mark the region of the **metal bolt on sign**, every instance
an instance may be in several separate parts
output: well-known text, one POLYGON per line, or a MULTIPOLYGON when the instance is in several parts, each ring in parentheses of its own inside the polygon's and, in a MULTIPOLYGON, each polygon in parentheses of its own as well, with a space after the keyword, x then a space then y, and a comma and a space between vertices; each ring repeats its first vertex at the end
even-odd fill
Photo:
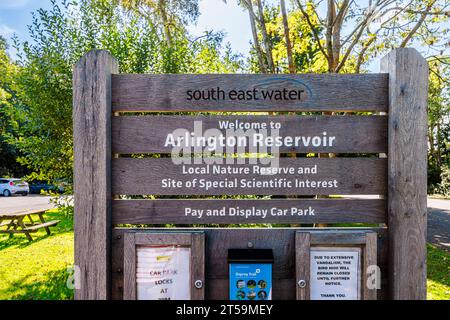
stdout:
POLYGON ((201 280, 197 280, 194 282, 194 286, 198 289, 201 289, 203 286, 203 281, 201 280))
POLYGON ((298 286, 301 288, 305 288, 306 286, 306 281, 302 279, 303 280, 299 280, 298 282, 298 286))

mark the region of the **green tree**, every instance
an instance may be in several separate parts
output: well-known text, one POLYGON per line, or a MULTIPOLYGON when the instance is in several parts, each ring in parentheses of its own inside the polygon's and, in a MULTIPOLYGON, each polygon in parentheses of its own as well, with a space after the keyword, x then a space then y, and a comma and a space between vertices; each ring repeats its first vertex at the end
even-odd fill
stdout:
POLYGON ((450 58, 440 57, 436 56, 429 59, 430 75, 429 79, 428 122, 428 143, 429 147, 428 162, 428 182, 431 192, 437 192, 449 194, 450 190, 448 183, 448 178, 450 169, 450 58), (447 180, 443 185, 441 185, 444 175, 447 180))
MULTIPOLYGON (((364 67, 375 57, 386 54, 391 48, 404 47, 410 45, 423 47, 435 53, 448 50, 448 40, 450 9, 450 2, 446 0, 401 0, 357 1, 343 0, 337 1, 295 0, 291 1, 291 9, 286 8, 286 1, 271 2, 260 0, 239 0, 238 2, 249 12, 253 37, 253 51, 258 60, 260 72, 280 72, 275 67, 271 68, 274 52, 276 45, 271 41, 285 37, 284 48, 286 52, 288 67, 290 56, 289 52, 293 46, 291 37, 300 34, 302 38, 312 43, 309 47, 317 47, 319 53, 314 56, 316 62, 326 62, 326 71, 330 73, 337 73, 342 72, 351 73, 364 71, 364 67), (277 32, 278 36, 274 38, 269 26, 273 21, 268 13, 272 11, 277 11, 281 10, 282 32, 277 32), (306 25, 309 30, 305 30, 301 33, 291 33, 291 29, 296 26, 302 26, 306 25), (292 16, 296 16, 296 21, 292 21, 292 16), (295 13, 299 10, 300 14, 295 13)), ((290 72, 295 68, 292 65, 290 72)))
POLYGON ((174 34, 178 33, 180 30, 185 31, 185 26, 190 22, 195 22, 199 15, 198 0, 118 0, 123 7, 138 14, 148 21, 152 23, 153 27, 159 29, 159 32, 164 36, 166 43, 169 48, 173 46, 173 40, 174 34))
POLYGON ((436 52, 446 48, 449 28, 447 23, 450 16, 449 0, 381 0, 371 1, 329 0, 325 1, 307 0, 295 0, 294 4, 301 10, 303 19, 307 21, 312 31, 319 28, 325 32, 314 32, 314 39, 327 63, 327 71, 331 73, 348 72, 360 72, 362 67, 375 56, 384 54, 392 48, 405 47, 409 45, 420 45, 428 47, 436 52), (308 6, 314 10, 308 13, 308 6))
MULTIPOLYGON (((325 72, 325 61, 319 54, 319 49, 312 39, 313 35, 306 21, 302 19, 300 10, 291 10, 284 15, 280 6, 274 5, 270 6, 266 4, 264 11, 264 23, 271 49, 272 61, 275 73, 285 73, 308 72, 320 73, 325 72)), ((255 40, 259 42, 263 36, 258 27, 257 32, 257 40, 253 39, 253 45, 250 52, 249 65, 250 70, 257 73, 268 67, 263 64, 262 68, 259 59, 258 51, 255 40)))
POLYGON ((239 57, 226 50, 222 50, 222 34, 208 33, 198 39, 194 39, 181 28, 177 28, 172 31, 170 58, 168 55, 166 39, 160 35, 150 19, 146 19, 136 12, 126 10, 116 1, 82 0, 78 3, 71 1, 63 1, 60 5, 56 0, 52 0, 52 7, 49 11, 41 9, 33 13, 33 21, 29 28, 32 41, 21 42, 15 38, 15 46, 18 51, 19 72, 15 80, 20 106, 15 108, 14 121, 21 121, 22 125, 17 129, 18 137, 11 141, 23 154, 17 161, 33 170, 33 176, 49 180, 62 179, 68 181, 72 180, 73 145, 72 140, 72 67, 83 54, 92 49, 107 49, 118 59, 120 71, 128 73, 176 73, 205 72, 195 64, 207 62, 211 72, 232 72, 240 68, 239 57))
POLYGON ((15 90, 14 89, 14 79, 18 72, 18 68, 11 60, 6 51, 8 49, 6 40, 0 36, 0 176, 9 176, 20 177, 27 173, 26 168, 23 167, 15 160, 20 154, 19 150, 13 145, 9 144, 8 141, 13 137, 15 129, 19 127, 19 123, 13 120, 11 116, 11 112, 18 103, 15 90))

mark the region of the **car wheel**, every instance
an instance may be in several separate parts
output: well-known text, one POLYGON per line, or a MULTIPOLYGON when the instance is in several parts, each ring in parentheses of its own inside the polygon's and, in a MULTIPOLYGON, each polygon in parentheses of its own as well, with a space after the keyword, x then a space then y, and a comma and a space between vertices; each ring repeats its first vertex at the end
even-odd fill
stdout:
POLYGON ((28 194, 28 192, 26 192, 21 195, 23 196, 27 196, 28 194))
POLYGON ((11 196, 11 192, 8 190, 4 190, 3 193, 4 196, 7 197, 11 196))

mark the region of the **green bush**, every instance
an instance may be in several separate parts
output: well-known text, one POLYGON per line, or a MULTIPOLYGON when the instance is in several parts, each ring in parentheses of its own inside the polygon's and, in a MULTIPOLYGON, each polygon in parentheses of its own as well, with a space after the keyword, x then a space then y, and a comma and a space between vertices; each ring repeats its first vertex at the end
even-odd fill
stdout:
POLYGON ((441 182, 437 185, 436 189, 436 193, 441 194, 445 196, 450 196, 450 166, 445 164, 442 168, 441 175, 440 174, 441 182))

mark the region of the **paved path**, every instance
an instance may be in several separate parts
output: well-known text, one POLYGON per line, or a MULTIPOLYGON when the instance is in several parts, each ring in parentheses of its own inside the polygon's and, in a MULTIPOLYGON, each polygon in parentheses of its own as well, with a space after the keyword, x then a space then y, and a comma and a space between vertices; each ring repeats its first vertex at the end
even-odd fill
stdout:
MULTIPOLYGON (((427 242, 435 244, 437 246, 450 252, 450 200, 439 199, 435 199, 428 197, 427 202, 428 211, 427 228, 427 242)), ((355 195, 346 197, 350 198, 367 198, 374 199, 379 198, 379 196, 361 195, 355 195)))
POLYGON ((51 197, 47 196, 35 195, 30 195, 26 196, 16 196, 6 197, 0 196, 0 213, 7 213, 37 209, 49 209, 54 207, 54 204, 49 202, 51 197))
POLYGON ((450 251, 450 200, 434 199, 428 198, 428 220, 427 241, 436 245, 439 247, 450 251))

